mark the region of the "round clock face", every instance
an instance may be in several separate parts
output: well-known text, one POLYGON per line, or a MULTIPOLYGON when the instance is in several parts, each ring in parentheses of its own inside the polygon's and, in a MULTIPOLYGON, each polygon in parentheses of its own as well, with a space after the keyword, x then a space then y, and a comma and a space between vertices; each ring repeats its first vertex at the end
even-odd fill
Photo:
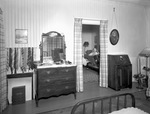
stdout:
POLYGON ((112 45, 116 45, 118 43, 119 39, 119 33, 117 29, 113 29, 110 34, 110 41, 112 45))

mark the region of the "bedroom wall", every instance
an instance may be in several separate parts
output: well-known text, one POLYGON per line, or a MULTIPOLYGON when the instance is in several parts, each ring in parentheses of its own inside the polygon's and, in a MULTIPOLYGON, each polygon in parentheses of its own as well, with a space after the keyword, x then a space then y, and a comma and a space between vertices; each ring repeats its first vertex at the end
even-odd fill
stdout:
MULTIPOLYGON (((97 20, 108 20, 109 24, 108 25, 108 35, 112 28, 118 28, 120 35, 120 39, 117 45, 115 47, 109 43, 108 48, 108 53, 113 53, 117 54, 124 53, 128 54, 130 58, 133 65, 133 74, 137 73, 137 59, 138 53, 147 45, 147 40, 149 35, 147 32, 147 16, 146 9, 142 6, 132 4, 128 3, 113 2, 108 0, 62 0, 64 1, 57 0, 48 0, 42 1, 44 0, 4 0, 4 10, 5 28, 6 32, 5 32, 7 47, 37 47, 37 56, 36 60, 39 60, 40 56, 39 55, 39 46, 41 39, 42 33, 46 33, 50 31, 57 31, 65 35, 66 45, 67 46, 66 51, 66 56, 67 60, 73 61, 74 55, 74 18, 92 19, 97 20), (28 29, 28 44, 15 44, 15 29, 28 29), (113 7, 117 8, 116 9, 116 14, 117 24, 112 24, 112 17, 113 7)), ((109 36, 108 39, 109 42, 109 36)), ((22 82, 17 82, 20 83, 22 82)))
MULTIPOLYGON (((112 46, 109 42, 109 53, 128 53, 131 58, 135 59, 140 51, 145 47, 146 43, 147 34, 146 33, 146 21, 145 8, 140 6, 127 3, 111 2, 107 0, 80 0, 72 1, 68 0, 62 1, 56 0, 54 1, 50 0, 46 1, 38 0, 5 0, 5 7, 6 33, 7 47, 16 47, 29 46, 38 47, 41 40, 41 34, 48 32, 52 30, 55 30, 61 33, 64 33, 66 41, 67 49, 67 59, 73 61, 73 49, 74 51, 73 43, 74 39, 73 34, 74 22, 74 18, 97 19, 97 20, 106 19, 109 21, 109 29, 108 33, 110 33, 111 28, 115 28, 116 25, 113 25, 112 21, 112 17, 113 7, 116 7, 116 15, 117 23, 120 34, 120 38, 119 42, 116 46, 112 46), (28 44, 15 44, 15 29, 28 29, 28 44)), ((36 59, 40 59, 38 55, 36 59)), ((39 49, 36 53, 39 54, 39 49)))

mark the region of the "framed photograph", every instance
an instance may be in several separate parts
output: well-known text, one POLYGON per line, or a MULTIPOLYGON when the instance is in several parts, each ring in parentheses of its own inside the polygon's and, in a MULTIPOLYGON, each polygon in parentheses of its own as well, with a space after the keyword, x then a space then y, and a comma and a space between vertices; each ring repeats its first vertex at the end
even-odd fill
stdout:
POLYGON ((27 44, 28 42, 28 33, 27 29, 16 29, 15 32, 15 43, 18 44, 27 44))
POLYGON ((113 29, 110 34, 110 41, 112 45, 116 45, 118 43, 119 39, 119 33, 117 29, 113 29))

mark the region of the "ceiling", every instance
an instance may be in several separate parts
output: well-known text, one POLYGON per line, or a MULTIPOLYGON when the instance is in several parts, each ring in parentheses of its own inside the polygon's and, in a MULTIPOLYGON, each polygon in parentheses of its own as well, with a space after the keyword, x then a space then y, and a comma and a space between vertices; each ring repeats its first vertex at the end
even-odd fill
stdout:
POLYGON ((146 6, 150 6, 150 0, 110 0, 112 1, 121 2, 132 3, 146 6))

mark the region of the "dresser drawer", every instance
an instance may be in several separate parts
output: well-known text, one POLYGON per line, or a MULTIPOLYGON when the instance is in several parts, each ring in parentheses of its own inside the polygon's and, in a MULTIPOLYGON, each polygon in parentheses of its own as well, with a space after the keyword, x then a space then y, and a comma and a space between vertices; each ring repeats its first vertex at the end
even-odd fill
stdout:
POLYGON ((64 78, 67 77, 74 77, 75 79, 76 75, 76 71, 74 67, 70 67, 72 68, 64 68, 50 69, 42 69, 38 70, 38 80, 42 80, 46 78, 50 79, 55 78, 53 79, 57 78, 58 79, 62 77, 64 78))
POLYGON ((76 86, 75 82, 71 82, 73 83, 69 83, 60 85, 59 90, 58 88, 57 93, 63 94, 67 94, 72 92, 76 92, 76 88, 75 84, 76 86))
POLYGON ((74 80, 74 82, 62 84, 60 88, 63 90, 75 89, 76 87, 76 82, 74 80))
POLYGON ((69 82, 76 81, 76 77, 70 76, 61 76, 58 78, 59 77, 55 78, 50 77, 46 78, 42 77, 41 78, 40 77, 38 81, 39 85, 43 85, 52 84, 60 84, 69 82))
POLYGON ((46 87, 38 90, 38 98, 47 97, 55 95, 56 92, 54 88, 50 88, 48 87, 46 88, 46 87))
POLYGON ((67 75, 71 74, 75 74, 76 72, 75 68, 76 69, 75 67, 66 67, 64 68, 58 68, 58 71, 59 75, 65 74, 69 74, 67 75))
POLYGON ((38 93, 38 97, 47 97, 55 95, 57 96, 63 94, 67 94, 71 92, 76 92, 76 89, 75 82, 73 82, 71 83, 62 84, 56 85, 52 85, 45 87, 47 86, 43 87, 41 87, 37 90, 40 91, 38 93))
POLYGON ((43 76, 42 77, 48 76, 52 76, 57 74, 57 69, 52 69, 49 68, 45 69, 39 69, 38 68, 37 73, 39 77, 43 76))
POLYGON ((38 86, 38 90, 40 90, 46 88, 51 88, 57 87, 57 89, 61 89, 62 87, 60 86, 63 86, 64 89, 64 86, 63 85, 68 85, 66 86, 71 85, 72 87, 73 83, 75 87, 76 85, 76 81, 75 80, 67 81, 58 80, 56 81, 52 81, 51 83, 45 82, 39 84, 38 86), (54 86, 55 87, 53 87, 53 86, 54 86))

